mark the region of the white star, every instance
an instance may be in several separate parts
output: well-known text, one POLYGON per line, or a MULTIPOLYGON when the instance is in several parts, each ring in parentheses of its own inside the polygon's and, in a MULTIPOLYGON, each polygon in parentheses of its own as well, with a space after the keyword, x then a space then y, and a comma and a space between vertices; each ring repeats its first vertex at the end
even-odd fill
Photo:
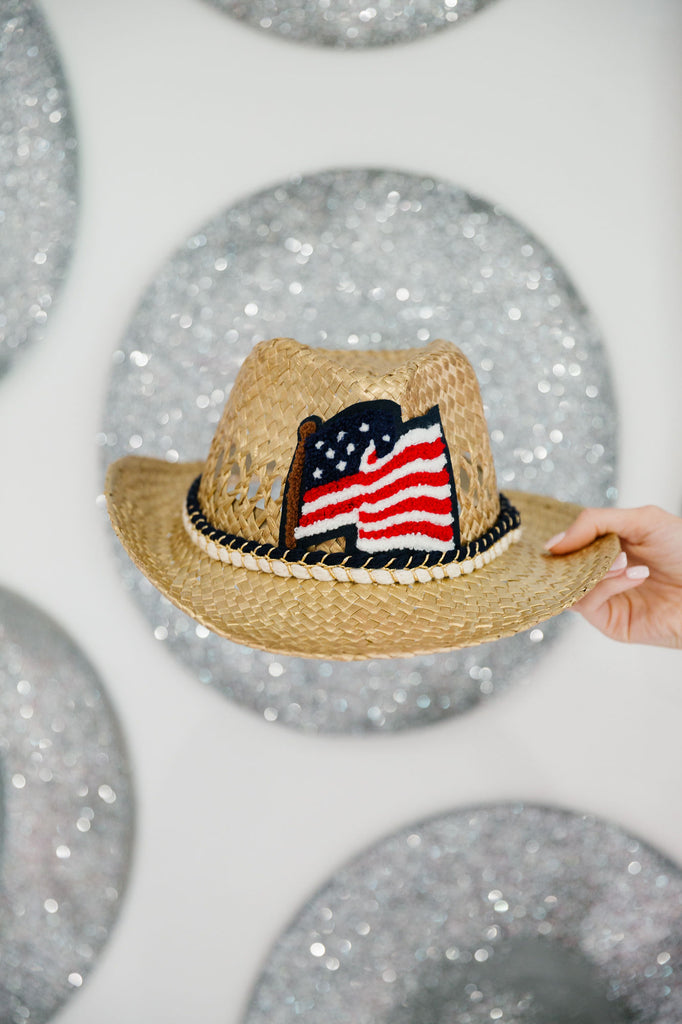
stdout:
POLYGON ((342 471, 346 468, 347 463, 344 461, 339 461, 341 462, 337 463, 336 468, 337 470, 342 471))
POLYGON ((316 479, 320 479, 322 475, 322 471, 320 468, 316 468, 313 472, 313 477, 316 479))
POLYGON ((324 440, 320 440, 316 442, 315 447, 318 449, 322 448, 324 444, 324 440))
POLYGON ((347 453, 350 454, 355 450, 355 445, 351 443, 347 447, 347 453))
POLYGON ((334 450, 330 448, 326 452, 326 457, 330 459, 334 458, 335 454, 334 450))
POLYGON ((369 425, 366 423, 362 423, 358 429, 362 432, 367 432, 369 429, 369 425))
POLYGON ((384 435, 382 438, 383 441, 388 442, 390 441, 390 436, 388 435, 384 435))
POLYGON ((346 431, 340 431, 337 436, 337 441, 341 441, 346 435, 346 431))

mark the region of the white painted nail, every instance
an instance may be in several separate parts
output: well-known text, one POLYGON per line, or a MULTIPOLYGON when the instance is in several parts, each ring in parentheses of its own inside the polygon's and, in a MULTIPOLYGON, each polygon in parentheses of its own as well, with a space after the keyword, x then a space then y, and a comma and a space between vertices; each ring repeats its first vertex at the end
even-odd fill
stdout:
POLYGON ((564 538, 566 534, 566 531, 561 531, 563 532, 558 533, 552 537, 546 542, 544 546, 546 550, 550 550, 564 538))
POLYGON ((625 574, 628 579, 645 579, 650 576, 650 571, 648 567, 644 565, 638 565, 627 568, 625 574))

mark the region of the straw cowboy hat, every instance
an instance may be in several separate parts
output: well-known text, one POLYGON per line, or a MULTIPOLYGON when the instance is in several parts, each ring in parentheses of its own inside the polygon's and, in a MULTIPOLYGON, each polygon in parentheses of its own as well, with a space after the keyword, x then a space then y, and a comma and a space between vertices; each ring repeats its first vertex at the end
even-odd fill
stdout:
POLYGON ((239 372, 205 462, 183 464, 126 455, 110 467, 105 488, 112 524, 132 560, 167 598, 207 628, 238 643, 283 654, 345 660, 430 653, 478 644, 527 629, 576 602, 606 573, 619 549, 612 534, 573 554, 548 557, 543 542, 572 522, 580 507, 546 497, 498 489, 479 388, 471 365, 456 345, 443 341, 403 351, 352 351, 312 349, 288 338, 256 344, 239 372))

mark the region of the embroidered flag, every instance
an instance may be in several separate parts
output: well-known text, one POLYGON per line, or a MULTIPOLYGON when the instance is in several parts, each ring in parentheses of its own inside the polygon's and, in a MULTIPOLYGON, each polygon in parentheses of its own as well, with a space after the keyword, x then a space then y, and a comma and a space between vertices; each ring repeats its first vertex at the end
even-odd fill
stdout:
POLYGON ((288 496, 283 517, 281 543, 288 528, 288 546, 305 547, 333 537, 345 536, 346 550, 374 554, 408 550, 450 552, 459 545, 457 503, 448 451, 437 405, 422 416, 403 423, 399 405, 387 399, 354 404, 325 422, 313 416, 299 426, 299 445, 290 470, 287 485, 288 496))

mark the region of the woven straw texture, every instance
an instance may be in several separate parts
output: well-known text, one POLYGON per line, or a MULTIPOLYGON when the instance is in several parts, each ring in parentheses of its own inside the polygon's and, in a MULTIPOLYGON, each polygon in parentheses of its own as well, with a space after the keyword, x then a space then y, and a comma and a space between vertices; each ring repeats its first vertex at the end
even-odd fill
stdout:
POLYGON ((506 492, 522 516, 523 539, 490 564, 462 578, 410 586, 334 583, 282 578, 217 563, 194 546, 182 523, 182 507, 191 481, 205 469, 202 463, 172 464, 159 460, 128 456, 110 466, 106 487, 109 511, 115 530, 135 563, 167 598, 206 627, 236 642, 282 654, 344 660, 406 656, 448 650, 490 641, 531 627, 570 606, 594 586, 608 570, 620 548, 616 536, 603 537, 581 551, 565 556, 548 556, 543 549, 544 540, 571 524, 580 506, 519 492, 506 492))
MULTIPOLYGON (((461 539, 464 543, 482 535, 493 525, 500 511, 494 467, 478 384, 471 364, 455 345, 440 340, 418 349, 361 352, 312 349, 288 338, 257 344, 241 368, 213 440, 200 486, 199 501, 205 516, 215 526, 231 534, 271 545, 278 544, 283 490, 296 445, 299 423, 312 414, 325 420, 356 402, 389 398, 401 406, 403 421, 422 415, 437 404, 449 449, 458 497, 461 539)), ((343 550, 339 541, 327 541, 318 546, 324 550, 343 550)))

